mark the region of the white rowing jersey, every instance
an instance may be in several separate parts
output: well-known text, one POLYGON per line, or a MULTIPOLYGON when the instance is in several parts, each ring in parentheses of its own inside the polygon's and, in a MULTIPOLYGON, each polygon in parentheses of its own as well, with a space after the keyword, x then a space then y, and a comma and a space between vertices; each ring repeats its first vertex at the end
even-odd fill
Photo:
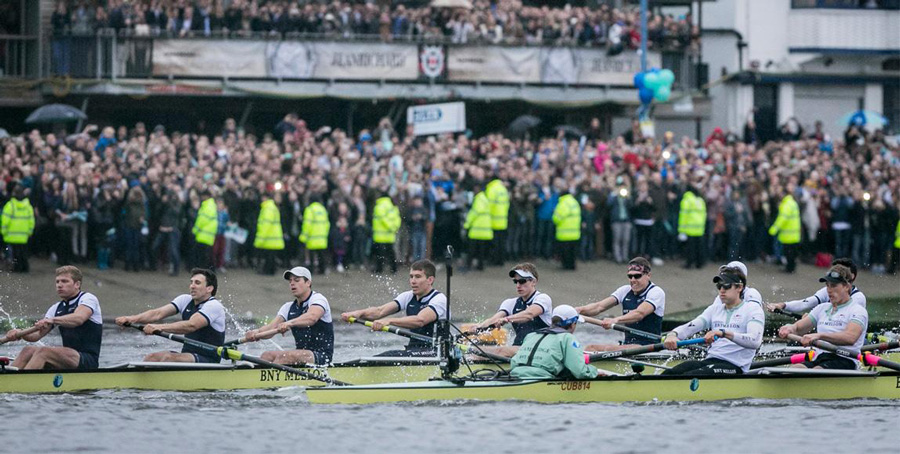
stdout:
MULTIPOLYGON (((835 307, 830 303, 821 304, 817 306, 810 312, 809 317, 816 327, 816 332, 821 333, 836 333, 844 331, 850 323, 856 323, 862 327, 860 335, 852 345, 842 345, 841 347, 858 354, 865 340, 868 321, 868 316, 867 311, 864 307, 851 301, 835 307)), ((816 349, 817 354, 823 351, 816 349)), ((857 360, 853 359, 855 363, 859 364, 857 360)))
POLYGON ((680 339, 686 339, 701 331, 708 330, 724 330, 733 334, 734 340, 722 338, 718 339, 711 344, 708 350, 707 358, 715 358, 727 361, 742 369, 746 373, 762 341, 765 318, 764 312, 761 305, 742 301, 740 305, 732 309, 727 309, 725 305, 714 303, 705 309, 703 313, 689 323, 680 326, 673 330, 680 339))
POLYGON ((447 309, 447 300, 444 294, 433 289, 433 290, 421 298, 417 298, 413 291, 406 291, 398 295, 393 301, 397 303, 400 312, 406 311, 408 315, 416 315, 409 313, 412 306, 416 306, 415 313, 427 307, 433 310, 437 316, 437 320, 444 320, 448 318, 447 309))
MULTIPOLYGON (((828 295, 826 287, 822 287, 813 295, 802 300, 798 300, 785 302, 785 310, 791 312, 799 314, 806 312, 822 304, 830 303, 830 299, 828 295)), ((858 304, 865 309, 867 301, 865 296, 856 286, 852 286, 850 293, 851 302, 858 304)))
POLYGON ((505 312, 508 316, 528 309, 531 305, 536 304, 542 308, 542 312, 538 317, 549 327, 552 323, 552 300, 548 294, 535 291, 527 301, 517 297, 504 300, 499 307, 498 312, 505 312), (517 306, 521 299, 521 304, 517 306))
MULTIPOLYGON (((312 291, 310 295, 301 305, 301 312, 305 314, 310 306, 319 306, 325 311, 320 320, 326 323, 332 323, 332 316, 329 304, 326 297, 320 293, 312 291)), ((286 321, 291 320, 291 310, 297 301, 290 301, 283 304, 276 315, 281 317, 286 321)))

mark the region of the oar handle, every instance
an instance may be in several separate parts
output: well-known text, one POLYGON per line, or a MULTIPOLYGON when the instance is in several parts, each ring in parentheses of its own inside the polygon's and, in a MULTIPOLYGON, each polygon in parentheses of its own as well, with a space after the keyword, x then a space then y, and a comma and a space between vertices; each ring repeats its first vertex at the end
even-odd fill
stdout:
POLYGON ((36 326, 32 326, 32 327, 22 330, 18 332, 16 337, 12 338, 8 338, 6 337, 0 338, 0 345, 21 339, 25 336, 31 334, 40 330, 40 327, 36 326))
MULTIPOLYGON (((270 338, 280 333, 280 330, 276 329, 272 329, 270 330, 264 331, 257 333, 257 340, 261 340, 270 338)), ((228 347, 242 344, 246 343, 251 342, 245 335, 244 337, 225 342, 222 346, 228 347)))
POLYGON ((617 324, 613 324, 611 328, 617 331, 628 333, 633 335, 643 337, 652 340, 657 341, 664 340, 665 336, 658 334, 651 333, 644 331, 628 327, 624 325, 617 324))
POLYGON ((797 320, 803 319, 803 315, 791 312, 778 308, 777 308, 773 310, 773 313, 784 315, 793 318, 797 320))
MULTIPOLYGON (((385 325, 379 330, 381 331, 395 334, 424 342, 433 343, 433 339, 431 337, 423 335, 401 328, 385 325)), ((351 323, 361 324, 371 328, 374 326, 374 322, 370 321, 361 320, 354 317, 349 317, 348 320, 351 323)))

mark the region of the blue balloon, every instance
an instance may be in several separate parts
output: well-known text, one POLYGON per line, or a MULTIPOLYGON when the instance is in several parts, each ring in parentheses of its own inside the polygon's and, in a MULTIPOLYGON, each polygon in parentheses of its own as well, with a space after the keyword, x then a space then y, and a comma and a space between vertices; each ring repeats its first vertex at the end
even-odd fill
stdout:
POLYGON ((644 86, 654 91, 660 86, 662 82, 658 73, 651 72, 644 75, 644 86))
POLYGON ((661 86, 656 89, 654 94, 654 98, 659 101, 662 102, 668 101, 671 95, 671 89, 667 86, 661 86))
POLYGON ((650 104, 654 96, 654 91, 648 87, 644 87, 639 90, 639 98, 642 104, 650 104))
POLYGON ((664 69, 660 71, 659 76, 662 81, 664 86, 671 86, 675 80, 675 76, 672 70, 668 69, 664 69))
POLYGON ((645 74, 642 72, 637 72, 639 73, 635 73, 634 78, 633 77, 634 84, 637 89, 640 89, 644 87, 644 78, 645 74))

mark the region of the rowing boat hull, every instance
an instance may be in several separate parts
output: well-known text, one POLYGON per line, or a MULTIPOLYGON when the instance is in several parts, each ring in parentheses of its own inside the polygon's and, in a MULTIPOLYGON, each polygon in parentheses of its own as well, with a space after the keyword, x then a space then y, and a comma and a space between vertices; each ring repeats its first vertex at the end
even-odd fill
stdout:
MULTIPOLYGON (((0 371, 0 393, 59 393, 114 389, 158 390, 169 391, 198 391, 252 389, 268 389, 295 386, 310 387, 323 386, 322 382, 277 370, 250 366, 173 364, 169 365, 154 363, 132 363, 126 366, 88 371, 0 371)), ((396 359, 384 358, 366 358, 337 364, 326 369, 312 368, 299 368, 306 372, 357 385, 367 385, 383 383, 401 383, 425 381, 440 375, 437 359, 423 358, 396 359)), ((606 360, 592 362, 595 367, 619 373, 630 373, 630 364, 622 361, 606 360)), ((683 360, 666 355, 652 354, 636 357, 648 362, 668 366, 674 366, 683 360)), ((469 366, 473 372, 484 370, 500 371, 502 367, 489 363, 474 363, 469 366)), ((900 354, 892 352, 887 357, 900 359, 900 354)), ((654 369, 648 366, 646 374, 654 374, 654 369)), ((460 372, 468 373, 469 369, 463 367, 460 372)), ((508 369, 508 365, 503 365, 502 369, 508 369)))
POLYGON ((694 379, 677 377, 649 376, 606 377, 595 380, 498 382, 494 381, 472 381, 459 384, 440 380, 428 382, 344 387, 311 388, 306 391, 309 402, 319 404, 365 404, 424 401, 501 401, 512 400, 551 403, 656 401, 712 401, 754 398, 759 399, 790 399, 833 400, 867 398, 876 399, 900 399, 900 374, 892 372, 872 375, 861 374, 835 375, 793 374, 760 376, 756 375, 694 379))

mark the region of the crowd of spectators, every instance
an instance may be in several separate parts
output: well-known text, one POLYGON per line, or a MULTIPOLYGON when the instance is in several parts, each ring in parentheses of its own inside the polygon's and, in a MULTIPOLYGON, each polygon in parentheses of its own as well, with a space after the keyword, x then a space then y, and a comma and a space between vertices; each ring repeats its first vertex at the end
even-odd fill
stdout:
MULTIPOLYGON (((270 34, 287 36, 318 36, 329 39, 358 38, 393 40, 443 40, 454 43, 535 44, 607 46, 615 50, 640 48, 640 23, 637 8, 616 9, 604 4, 596 8, 567 6, 562 8, 523 6, 521 0, 474 0, 472 9, 456 8, 408 7, 400 2, 346 1, 323 2, 275 0, 66 0, 59 1, 51 20, 54 36, 92 34, 101 28, 143 36, 192 36, 270 34)), ((697 44, 700 30, 691 25, 691 16, 676 17, 651 13, 648 24, 648 44, 652 47, 684 48, 697 44)))
POLYGON ((795 188, 794 197, 801 206, 803 259, 827 262, 828 256, 850 256, 862 267, 881 273, 889 265, 900 203, 900 148, 863 129, 849 144, 813 133, 763 144, 748 136, 746 141, 718 128, 703 143, 665 133, 659 140, 644 139, 638 124, 619 136, 605 141, 595 118, 582 141, 561 135, 533 140, 512 139, 499 133, 474 138, 467 134, 415 137, 408 131, 396 132, 388 119, 353 136, 337 128, 308 129, 305 121, 289 113, 269 134, 247 134, 230 118, 215 135, 168 132, 162 124, 150 130, 143 125, 94 127, 72 135, 31 133, 1 139, 0 202, 7 201, 16 184, 24 186, 38 217, 31 252, 65 264, 98 258, 101 268, 119 262, 135 271, 167 265, 169 272, 178 272, 181 255, 192 247, 191 229, 204 191, 212 191, 219 201, 219 237, 228 238, 216 247, 215 267, 256 266, 253 239, 262 196, 271 195, 279 207, 287 246, 279 258, 285 265, 312 260, 298 240, 304 208, 314 199, 325 203, 331 224, 330 252, 337 255, 319 267, 367 266, 371 247, 371 212, 376 199, 388 193, 400 209, 403 222, 395 247, 399 261, 408 262, 450 244, 465 251, 462 223, 477 188, 498 177, 510 190, 509 230, 503 250, 508 260, 554 256, 552 213, 561 194, 573 193, 583 208, 579 259, 606 258, 622 263, 637 254, 659 263, 681 254, 677 231, 680 197, 689 186, 698 187, 707 204, 706 257, 721 262, 731 259, 778 261, 780 246, 767 233, 787 187, 795 188), (243 243, 225 231, 237 228, 250 234, 243 243))

